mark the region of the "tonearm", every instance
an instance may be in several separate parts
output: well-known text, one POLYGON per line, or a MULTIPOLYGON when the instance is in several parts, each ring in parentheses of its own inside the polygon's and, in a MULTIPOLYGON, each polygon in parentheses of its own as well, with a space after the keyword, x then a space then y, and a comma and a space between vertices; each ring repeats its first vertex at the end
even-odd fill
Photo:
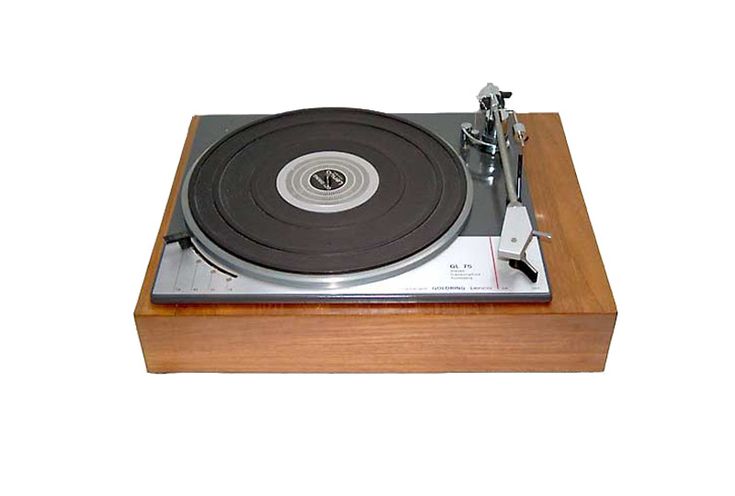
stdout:
POLYGON ((494 84, 488 83, 477 96, 480 107, 478 111, 475 125, 463 123, 461 127, 462 147, 474 146, 484 153, 490 154, 494 162, 499 162, 503 172, 507 197, 507 205, 499 243, 498 256, 508 261, 510 266, 526 275, 531 281, 536 282, 538 278, 538 271, 527 259, 527 250, 534 237, 551 239, 551 234, 534 230, 528 211, 521 198, 523 174, 523 151, 528 138, 525 127, 518 119, 515 112, 505 108, 505 100, 511 97, 512 93, 502 91, 494 84))

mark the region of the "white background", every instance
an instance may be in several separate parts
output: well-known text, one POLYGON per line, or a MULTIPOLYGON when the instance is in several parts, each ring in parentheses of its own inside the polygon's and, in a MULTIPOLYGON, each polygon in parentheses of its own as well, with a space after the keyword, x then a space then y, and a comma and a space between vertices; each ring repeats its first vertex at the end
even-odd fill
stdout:
POLYGON ((15 2, 0 6, 0 212, 3 236, 0 317, 0 494, 479 494, 733 494, 733 316, 732 263, 733 16, 723 2, 417 2, 193 2, 15 2), (132 313, 191 115, 211 113, 269 113, 311 106, 356 106, 391 112, 472 111, 475 94, 489 79, 515 92, 510 105, 520 111, 560 111, 620 315, 604 374, 283 375, 146 374, 132 313))

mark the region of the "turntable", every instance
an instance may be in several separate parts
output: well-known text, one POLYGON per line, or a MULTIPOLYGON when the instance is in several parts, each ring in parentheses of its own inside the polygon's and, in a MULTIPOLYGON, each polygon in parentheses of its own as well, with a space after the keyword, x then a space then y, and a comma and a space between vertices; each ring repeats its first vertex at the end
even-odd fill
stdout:
POLYGON ((270 115, 213 115, 194 118, 136 311, 136 320, 149 371, 432 371, 475 370, 600 370, 604 365, 616 312, 556 114, 531 114, 523 118, 505 106, 511 95, 488 83, 478 95, 478 108, 474 113, 390 114, 352 108, 315 108, 270 115))

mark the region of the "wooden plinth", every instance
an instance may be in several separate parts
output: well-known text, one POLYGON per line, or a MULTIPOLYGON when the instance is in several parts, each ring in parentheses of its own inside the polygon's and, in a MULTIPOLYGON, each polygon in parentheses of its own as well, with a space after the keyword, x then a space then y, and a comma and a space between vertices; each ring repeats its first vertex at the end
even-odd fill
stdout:
POLYGON ((151 290, 166 231, 198 121, 194 116, 134 314, 148 372, 216 371, 227 372, 263 371, 274 372, 437 372, 464 371, 603 371, 617 312, 568 149, 559 114, 527 114, 521 117, 531 137, 526 150, 527 172, 539 228, 553 233, 554 239, 543 246, 554 298, 550 303, 520 304, 462 303, 450 304, 276 304, 158 305, 150 303, 151 290))

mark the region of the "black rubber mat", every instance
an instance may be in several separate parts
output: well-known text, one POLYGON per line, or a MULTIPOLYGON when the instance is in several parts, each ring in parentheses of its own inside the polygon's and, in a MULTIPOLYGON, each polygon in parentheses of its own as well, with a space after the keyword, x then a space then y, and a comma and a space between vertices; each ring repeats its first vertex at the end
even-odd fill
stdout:
POLYGON ((466 199, 467 187, 462 162, 449 146, 430 132, 412 123, 386 114, 356 109, 307 109, 272 116, 232 132, 207 151, 195 166, 186 192, 194 221, 210 240, 234 256, 265 267, 288 272, 314 274, 336 274, 376 268, 405 258, 430 245, 444 234, 458 218, 466 199), (355 208, 336 213, 318 213, 300 209, 285 201, 276 189, 276 178, 283 166, 295 158, 317 151, 342 151, 362 157, 373 165, 379 176, 379 187, 370 199, 355 208))

